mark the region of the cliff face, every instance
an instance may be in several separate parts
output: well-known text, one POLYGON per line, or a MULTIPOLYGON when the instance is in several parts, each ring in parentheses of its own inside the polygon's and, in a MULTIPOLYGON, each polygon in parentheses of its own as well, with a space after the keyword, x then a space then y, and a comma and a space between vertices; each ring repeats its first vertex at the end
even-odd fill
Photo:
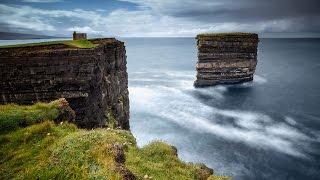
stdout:
POLYGON ((108 39, 98 39, 90 40, 93 44, 98 45, 94 48, 86 49, 75 48, 61 44, 41 46, 6 48, 0 49, 0 74, 1 78, 0 87, 0 104, 12 103, 29 104, 39 101, 46 102, 60 98, 65 98, 76 113, 76 123, 79 127, 88 128, 103 127, 108 125, 125 129, 129 129, 129 108, 128 85, 128 77, 126 69, 126 53, 124 43, 112 38, 108 39))
POLYGON ((197 87, 207 86, 221 84, 228 84, 239 83, 248 81, 252 81, 256 66, 257 62, 257 48, 259 40, 257 34, 241 33, 229 33, 225 34, 205 34, 197 36, 198 56, 198 62, 196 67, 197 71, 197 78, 194 84, 197 87))

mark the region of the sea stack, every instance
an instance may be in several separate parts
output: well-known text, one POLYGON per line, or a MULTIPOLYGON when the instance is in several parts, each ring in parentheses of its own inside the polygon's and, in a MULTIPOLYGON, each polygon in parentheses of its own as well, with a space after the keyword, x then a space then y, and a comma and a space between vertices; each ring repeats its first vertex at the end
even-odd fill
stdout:
POLYGON ((257 34, 251 33, 217 33, 215 34, 201 34, 196 37, 197 41, 198 53, 198 61, 196 66, 197 72, 197 78, 193 85, 196 87, 200 87, 211 86, 221 84, 232 84, 245 82, 253 80, 253 77, 257 63, 257 49, 259 40, 257 34))

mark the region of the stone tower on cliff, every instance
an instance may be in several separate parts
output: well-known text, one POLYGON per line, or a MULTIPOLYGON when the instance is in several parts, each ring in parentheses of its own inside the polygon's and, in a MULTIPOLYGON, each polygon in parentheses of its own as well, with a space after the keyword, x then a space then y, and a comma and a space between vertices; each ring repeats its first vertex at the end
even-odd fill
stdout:
POLYGON ((73 40, 83 40, 87 39, 87 34, 85 33, 77 33, 75 30, 73 33, 73 40))

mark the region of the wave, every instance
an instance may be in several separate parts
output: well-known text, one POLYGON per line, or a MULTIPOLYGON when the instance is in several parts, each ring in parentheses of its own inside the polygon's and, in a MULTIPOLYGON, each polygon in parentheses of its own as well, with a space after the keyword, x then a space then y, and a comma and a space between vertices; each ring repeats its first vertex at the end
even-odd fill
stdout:
MULTIPOLYGON (((209 133, 223 138, 227 140, 241 142, 256 148, 271 149, 283 153, 297 157, 308 158, 308 149, 306 144, 316 140, 301 131, 296 127, 297 123, 292 117, 284 115, 282 120, 275 119, 264 113, 230 109, 223 109, 203 103, 191 94, 196 93, 214 100, 223 100, 230 86, 225 85, 196 89, 192 87, 193 81, 191 72, 174 73, 168 72, 164 73, 159 73, 155 76, 148 76, 148 78, 154 79, 154 82, 150 81, 148 85, 137 85, 129 87, 131 104, 132 111, 136 113, 146 113, 160 117, 159 119, 176 124, 190 131, 198 133, 209 133), (165 85, 156 83, 158 77, 165 81, 170 80, 174 83, 165 85)), ((262 84, 267 82, 266 78, 256 75, 253 84, 262 84)), ((146 75, 139 72, 142 81, 146 75)), ((246 86, 249 84, 239 85, 246 86)))
MULTIPOLYGON (((131 106, 136 113, 144 113, 146 112, 155 116, 159 116, 165 120, 176 124, 191 131, 199 133, 209 133, 224 138, 228 140, 242 142, 253 147, 258 148, 272 149, 277 151, 283 153, 297 157, 307 158, 306 149, 301 148, 301 144, 312 140, 311 138, 294 127, 296 121, 291 118, 285 118, 286 121, 291 123, 285 123, 277 121, 265 114, 261 113, 247 111, 235 110, 221 109, 203 104, 197 99, 193 97, 181 90, 175 88, 162 86, 148 86, 144 87, 131 87, 129 88, 132 105, 131 106)), ((225 88, 217 88, 218 90, 225 91, 225 88)))

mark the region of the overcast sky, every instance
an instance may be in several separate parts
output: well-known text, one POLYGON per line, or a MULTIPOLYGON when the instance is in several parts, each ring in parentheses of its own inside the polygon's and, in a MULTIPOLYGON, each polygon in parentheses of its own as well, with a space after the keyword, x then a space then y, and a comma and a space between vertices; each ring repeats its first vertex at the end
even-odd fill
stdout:
POLYGON ((17 32, 63 36, 70 35, 74 30, 88 33, 90 37, 97 36, 163 36, 167 37, 172 36, 194 36, 198 33, 207 32, 242 31, 256 32, 262 34, 277 34, 284 35, 288 34, 311 35, 320 35, 320 0, 88 0, 90 1, 79 0, 0 0, 0 31, 9 32, 17 32))

